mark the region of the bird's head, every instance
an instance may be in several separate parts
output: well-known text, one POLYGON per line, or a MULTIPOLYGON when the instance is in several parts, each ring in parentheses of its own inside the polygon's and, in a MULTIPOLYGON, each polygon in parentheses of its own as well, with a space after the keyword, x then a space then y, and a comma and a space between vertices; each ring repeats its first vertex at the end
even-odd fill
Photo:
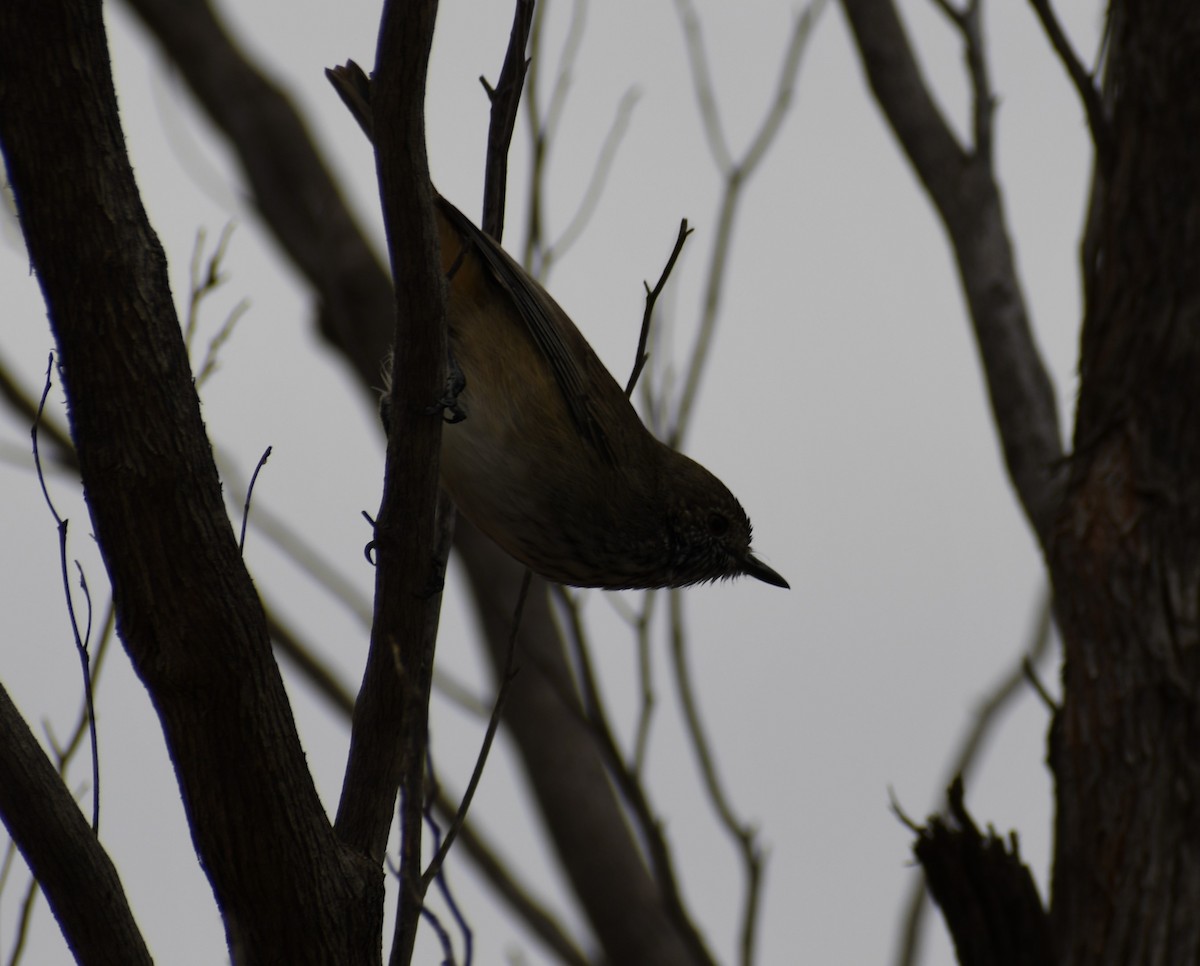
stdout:
POLYGON ((668 565, 672 586, 684 586, 747 575, 777 587, 788 588, 787 580, 756 558, 751 548, 752 526, 742 506, 724 484, 701 465, 675 452, 670 462, 671 471, 663 481, 668 509, 669 557, 668 565))

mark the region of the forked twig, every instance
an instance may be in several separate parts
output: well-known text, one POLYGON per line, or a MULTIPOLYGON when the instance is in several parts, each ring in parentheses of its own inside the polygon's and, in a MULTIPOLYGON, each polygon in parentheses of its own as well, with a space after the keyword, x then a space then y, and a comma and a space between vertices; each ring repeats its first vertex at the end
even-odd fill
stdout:
POLYGON ((646 290, 645 306, 633 368, 626 387, 626 397, 631 399, 634 389, 648 359, 647 348, 654 308, 672 272, 685 243, 692 230, 688 226, 687 220, 683 219, 672 251, 656 285, 651 289, 648 284, 643 283, 646 290))
POLYGON ((40 457, 38 437, 38 427, 52 383, 54 357, 52 353, 49 357, 44 388, 37 409, 37 416, 31 429, 32 449, 36 472, 46 504, 55 520, 58 536, 62 581, 74 642, 81 665, 92 752, 92 831, 98 835, 99 813, 99 767, 92 680, 89 651, 89 642, 92 614, 90 595, 80 567, 81 586, 87 603, 87 629, 81 637, 68 575, 67 548, 68 521, 60 516, 49 493, 40 457))

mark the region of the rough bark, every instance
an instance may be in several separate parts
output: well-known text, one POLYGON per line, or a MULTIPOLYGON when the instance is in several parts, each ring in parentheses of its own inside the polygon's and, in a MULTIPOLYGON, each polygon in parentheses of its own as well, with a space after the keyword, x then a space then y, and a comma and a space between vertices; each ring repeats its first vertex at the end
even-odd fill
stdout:
POLYGON ((913 850, 924 871, 930 893, 941 908, 953 938, 959 962, 965 966, 1050 966, 1054 962, 1049 923, 1030 870, 1021 861, 1015 833, 1007 844, 990 830, 984 837, 965 808, 962 781, 957 779, 949 790, 946 817, 935 816, 920 830, 913 850))
POLYGON ((78 961, 99 966, 130 966, 152 963, 129 906, 116 870, 66 786, 4 690, 0 686, 0 816, 48 900, 71 951, 78 961))
MULTIPOLYGON (((557 712, 540 724, 531 709, 521 715, 529 724, 518 730, 509 722, 531 777, 531 785, 564 868, 576 886, 583 909, 609 959, 614 962, 693 963, 680 928, 669 919, 609 780, 596 742, 561 699, 564 692, 542 683, 524 685, 525 671, 515 684, 509 710, 526 707, 525 686, 540 694, 529 708, 545 708, 558 701, 557 712), (594 876, 599 859, 613 874, 594 876), (571 768, 551 767, 569 761, 571 768)), ((261 90, 258 70, 237 51, 208 49, 231 44, 223 29, 205 26, 202 34, 173 26, 173 18, 208 26, 214 15, 202 0, 129 0, 189 81, 205 110, 228 138, 247 168, 276 172, 299 196, 321 187, 307 164, 293 169, 292 160, 313 154, 312 145, 298 146, 289 139, 261 136, 255 118, 269 124, 279 101, 253 95, 261 90), (222 75, 206 64, 238 63, 238 68, 222 75), (229 111, 230 103, 241 103, 245 116, 229 111)), ((523 571, 516 563, 460 523, 455 544, 469 571, 487 575, 488 586, 513 588, 503 604, 496 603, 494 592, 476 598, 481 613, 497 615, 484 621, 488 650, 501 663, 506 652, 511 612, 523 571)), ((310 267, 339 258, 338 237, 325 231, 301 240, 292 236, 304 228, 260 200, 258 208, 286 252, 292 253, 311 243, 321 248, 312 258, 291 257, 320 293, 324 276, 310 267)), ((523 621, 523 648, 541 655, 563 680, 570 679, 565 649, 543 594, 533 593, 523 621)), ((378 342, 381 321, 363 316, 354 329, 339 329, 333 347, 350 359, 367 386, 378 384, 378 362, 387 346, 378 342)), ((368 279, 353 272, 342 281, 352 288, 374 289, 385 275, 375 262, 378 277, 368 279)), ((350 301, 368 304, 368 290, 343 296, 350 301)), ((302 125, 288 121, 282 129, 302 132, 302 125)), ((330 223, 339 224, 343 213, 339 211, 330 223)), ((361 231, 346 236, 361 239, 361 231)))
POLYGON ((330 962, 369 962, 372 954, 363 939, 380 935, 365 894, 382 887, 381 870, 356 860, 333 836, 306 767, 258 602, 225 511, 168 285, 164 254, 146 219, 123 145, 99 0, 16 0, 0 5, 0 139, 30 256, 45 295, 69 405, 71 428, 94 532, 111 581, 121 639, 160 716, 197 850, 222 911, 235 962, 306 961, 316 955, 330 962))
POLYGON ((1200 960, 1200 608, 1200 177, 1200 8, 1158 1, 1114 4, 1106 87, 1112 150, 1095 196, 1085 281, 1086 311, 1081 342, 1080 391, 1068 501, 1060 515, 1049 555, 1066 655, 1063 705, 1050 747, 1058 794, 1052 911, 1062 964, 1183 963, 1200 960))
MULTIPOLYGON (((979 195, 981 153, 958 150, 924 85, 890 0, 844 0, 873 90, 941 214, 955 245, 1012 480, 1045 553, 1055 593, 1055 612, 1064 644, 1063 703, 1048 738, 1057 798, 1051 925, 1056 962, 1066 965, 1200 962, 1200 576, 1200 150, 1200 8, 1165 1, 1112 3, 1105 98, 1082 91, 1098 149, 1095 186, 1082 253, 1086 304, 1081 343, 1079 401, 1068 478, 1059 485, 1052 426, 1036 355, 1020 350, 1021 328, 1009 312, 1009 349, 985 336, 989 299, 972 297, 972 289, 1021 305, 1008 252, 979 243, 1005 236, 993 185, 979 195), (1007 371, 1018 394, 998 393, 1007 371)), ((941 905, 956 938, 987 906, 952 890, 941 905)), ((970 48, 972 24, 969 6, 958 21, 970 48)), ((989 961, 960 947, 963 963, 989 961)), ((984 75, 968 52, 974 82, 984 75)))

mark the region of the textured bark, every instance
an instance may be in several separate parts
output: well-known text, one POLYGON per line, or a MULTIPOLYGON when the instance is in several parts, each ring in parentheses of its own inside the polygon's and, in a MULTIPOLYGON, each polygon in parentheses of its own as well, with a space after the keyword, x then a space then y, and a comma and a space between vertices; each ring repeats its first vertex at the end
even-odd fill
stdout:
MULTIPOLYGON (((513 686, 508 724, 513 731, 548 830, 592 928, 611 962, 693 963, 679 927, 668 916, 610 783, 596 741, 548 682, 525 685, 526 670, 513 686), (529 702, 520 732, 510 717, 529 702), (537 709, 553 708, 549 718, 538 720, 537 709), (613 874, 595 875, 599 867, 607 867, 613 874), (523 696, 527 686, 535 700, 523 696)), ((231 43, 203 0, 129 0, 192 85, 198 100, 227 137, 248 170, 273 171, 299 197, 321 190, 325 174, 293 160, 314 154, 312 145, 260 134, 285 98, 255 96, 262 91, 260 73, 239 51, 220 49, 231 43), (237 64, 224 74, 210 64, 237 64), (199 25, 194 29, 177 27, 178 22, 199 25)), ((483 615, 489 653, 506 654, 510 616, 523 570, 487 540, 460 524, 455 545, 470 572, 485 575, 489 592, 478 594, 477 605, 483 615), (496 601, 495 587, 512 588, 502 605, 496 601)), ((379 331, 389 332, 391 305, 369 295, 386 276, 375 262, 376 277, 356 274, 361 262, 354 260, 344 281, 353 290, 343 296, 387 314, 383 321, 364 313, 353 328, 339 329, 332 343, 354 366, 366 386, 378 384, 378 365, 388 342, 379 342, 379 331)), ((312 265, 334 264, 340 257, 338 236, 324 231, 298 238, 295 233, 307 231, 290 216, 260 199, 257 205, 266 222, 312 284, 322 293, 325 276, 312 265), (320 249, 310 258, 295 255, 310 243, 320 249)), ((565 680, 569 680, 564 645, 544 602, 530 600, 523 623, 523 646, 544 659, 565 680)), ((303 131, 298 121, 280 122, 281 131, 303 131)), ((327 212, 331 224, 340 224, 344 211, 327 212)), ((254 180, 255 192, 272 190, 271 183, 254 180)), ((358 244, 361 231, 347 234, 358 244)))
POLYGON ((1085 276, 1086 309, 1081 346, 1081 384, 1069 494, 1049 554, 1066 654, 1063 705, 1050 749, 1058 793, 1052 909, 1062 964, 1177 964, 1200 960, 1200 593, 1200 7, 1158 1, 1114 4, 1106 93, 1113 154, 1100 166, 1106 177, 1096 186, 1085 276))
POLYGON ((131 966, 152 962, 130 910, 117 871, 62 780, 4 690, 0 686, 0 816, 48 900, 76 960, 99 966, 131 966))
MULTIPOLYGON (((875 94, 946 223, 954 243, 1013 483, 1042 546, 1055 590, 1055 612, 1064 643, 1063 702, 1048 741, 1058 800, 1050 919, 1055 961, 1063 965, 1200 963, 1200 560, 1200 132, 1200 7, 1161 0, 1113 3, 1104 98, 1084 94, 1100 156, 1083 248, 1085 303, 1074 448, 1065 482, 1053 464, 1052 409, 1041 402, 1043 373, 1017 315, 990 312, 989 303, 1021 305, 1010 256, 1003 247, 1004 227, 994 185, 979 193, 982 151, 959 151, 924 85, 890 0, 843 0, 875 94), (987 316, 1009 319, 1008 336, 997 342, 987 336, 987 316)), ((1003 891, 996 871, 982 890, 944 890, 939 902, 956 939, 987 913, 986 896, 1003 891)), ((962 963, 989 962, 986 949, 958 947, 962 963)), ((973 29, 969 9, 959 22, 969 43, 973 29)), ((977 85, 977 109, 990 110, 977 85)), ((987 78, 972 64, 973 81, 987 78)))
POLYGON ((1015 834, 1007 845, 991 831, 984 837, 965 808, 961 779, 949 788, 947 817, 934 817, 919 832, 913 850, 924 871, 930 893, 941 908, 953 938, 959 962, 965 966, 1052 966, 1053 955, 1049 923, 1030 871, 1021 861, 1015 834))
POLYGON ((165 257, 145 217, 122 141, 99 0, 15 0, 0 5, 0 139, 32 263, 45 295, 70 409, 71 429, 93 527, 111 581, 121 639, 159 714, 199 856, 221 908, 235 962, 289 961, 370 962, 380 923, 364 896, 382 888, 382 871, 357 860, 334 837, 308 773, 270 645, 264 618, 226 514, 167 280, 165 257))

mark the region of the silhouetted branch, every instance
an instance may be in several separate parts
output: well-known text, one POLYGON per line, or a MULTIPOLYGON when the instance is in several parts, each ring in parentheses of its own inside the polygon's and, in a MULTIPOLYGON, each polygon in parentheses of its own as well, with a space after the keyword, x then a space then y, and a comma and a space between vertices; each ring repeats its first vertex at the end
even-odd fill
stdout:
POLYGON ((735 160, 726 140, 712 90, 711 74, 703 45, 700 23, 691 0, 675 0, 685 38, 701 119, 714 161, 724 182, 712 252, 705 274, 707 279, 698 331, 684 374, 684 385, 672 416, 673 423, 666 442, 674 448, 679 448, 684 439, 714 338, 732 239, 733 226, 742 190, 778 133, 790 104, 803 54, 824 0, 814 0, 796 20, 786 47, 776 88, 759 128, 739 161, 735 160))
POLYGON ((671 647, 674 675, 690 743, 695 754, 707 796, 717 815, 721 825, 736 846, 744 871, 745 889, 740 936, 740 962, 745 966, 755 963, 758 915, 762 880, 763 855, 757 843, 756 829, 736 816, 717 770, 717 765, 704 729, 687 658, 687 639, 684 627, 682 596, 678 589, 669 592, 670 605, 671 647))
MULTIPOLYGON (((1049 650, 1052 627, 1050 590, 1044 590, 1038 605, 1035 625, 1029 639, 1023 643, 1018 657, 1011 666, 989 690, 974 712, 974 721, 961 738, 958 748, 944 772, 946 786, 956 779, 967 779, 972 775, 982 750, 1003 716, 1030 677, 1030 669, 1038 664, 1049 650)), ((915 966, 918 960, 921 926, 927 906, 928 893, 923 875, 919 875, 911 885, 903 906, 905 910, 895 966, 915 966)))
POLYGON ((948 810, 945 816, 932 816, 920 831, 913 849, 925 872, 931 893, 939 905, 952 935, 960 966, 1051 966, 1055 961, 1048 918, 1029 870, 1021 861, 1016 834, 1012 833, 1007 844, 990 831, 984 838, 965 809, 962 781, 957 779, 948 790, 948 810))
POLYGON ((1092 75, 1081 63, 1074 51, 1048 0, 1029 0, 1051 44, 1068 74, 1084 107, 1097 158, 1103 168, 1111 162, 1111 133, 1109 119, 1099 90, 1095 83, 1092 75))
POLYGON ((681 221, 677 238, 667 262, 654 288, 645 283, 646 294, 645 307, 635 358, 635 362, 626 386, 626 396, 630 398, 648 358, 647 346, 649 338, 654 309, 675 265, 685 243, 692 230, 688 228, 687 219, 681 221))
MULTIPOLYGON (((874 96, 943 220, 953 247, 988 386, 992 410, 1011 480, 1033 529, 1044 549, 1048 544, 1064 483, 1061 441, 1054 390, 1034 340, 1024 296, 1017 280, 1014 257, 1002 202, 988 152, 968 153, 957 141, 925 85, 892 0, 842 0, 874 96)), ((991 116, 976 106, 976 126, 991 116)), ((975 78, 977 101, 987 93, 975 78)))

